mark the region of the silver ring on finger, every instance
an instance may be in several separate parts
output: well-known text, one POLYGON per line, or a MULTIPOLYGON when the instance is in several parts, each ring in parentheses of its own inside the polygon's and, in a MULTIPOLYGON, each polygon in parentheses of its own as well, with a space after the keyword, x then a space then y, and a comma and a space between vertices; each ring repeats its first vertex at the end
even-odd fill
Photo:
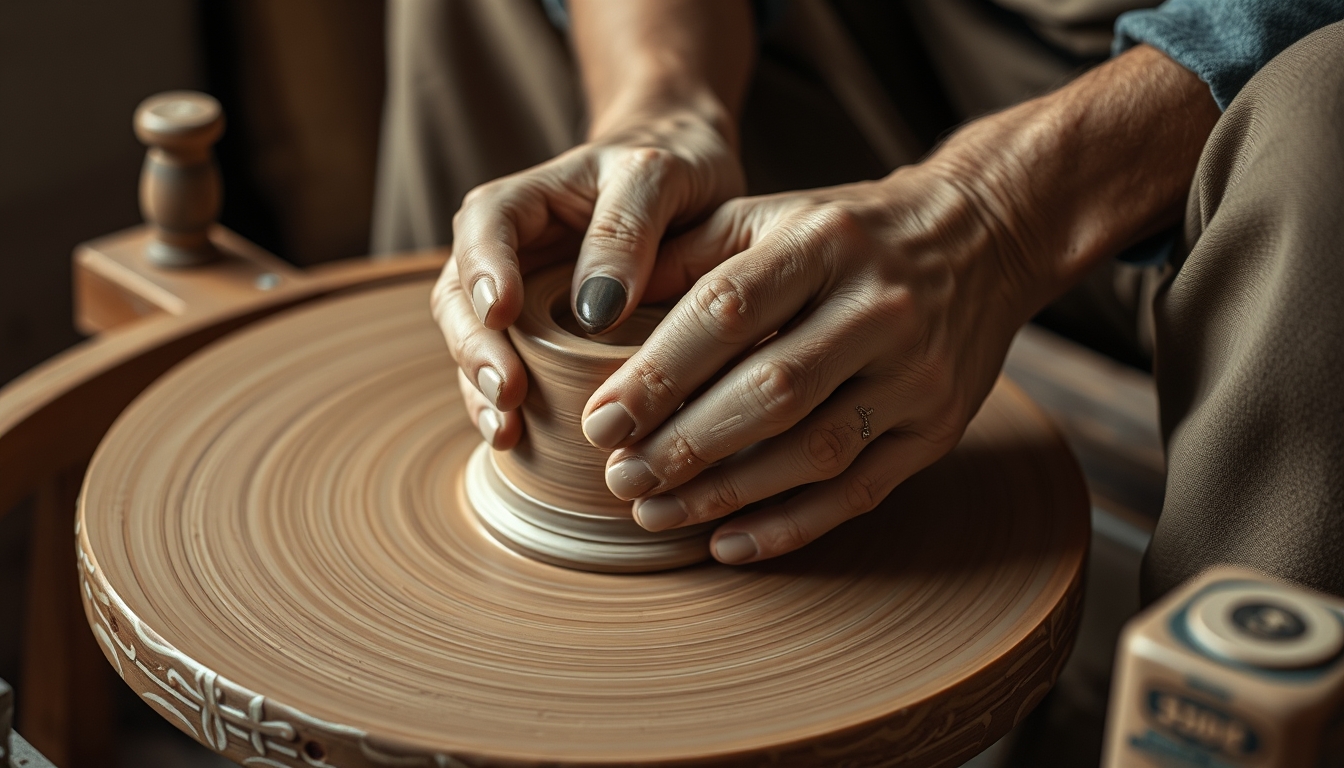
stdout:
POLYGON ((872 433, 869 418, 874 413, 874 409, 856 405, 855 409, 861 420, 861 439, 866 440, 870 438, 872 433))

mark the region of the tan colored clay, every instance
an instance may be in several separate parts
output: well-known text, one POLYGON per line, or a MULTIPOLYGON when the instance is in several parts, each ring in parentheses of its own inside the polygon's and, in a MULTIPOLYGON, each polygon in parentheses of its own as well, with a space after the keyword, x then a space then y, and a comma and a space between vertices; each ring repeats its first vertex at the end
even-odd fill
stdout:
POLYGON ((463 468, 480 442, 461 405, 453 370, 428 312, 428 282, 330 299, 257 324, 213 345, 162 378, 121 416, 91 463, 80 504, 79 540, 85 610, 106 655, 127 683, 169 722, 236 761, 265 766, 698 765, 957 765, 1002 735, 1046 693, 1068 653, 1076 628, 1088 534, 1086 493, 1072 459, 1044 417, 1010 385, 1000 383, 951 455, 901 486, 882 506, 789 556, 746 568, 710 563, 652 574, 592 574, 523 557, 491 534, 464 501, 463 468))
POLYGON ((688 565, 708 559, 709 526, 656 533, 647 532, 633 521, 630 502, 618 499, 608 490, 604 475, 607 452, 593 447, 583 436, 579 421, 589 396, 635 352, 665 312, 655 307, 642 307, 617 331, 594 338, 583 333, 572 316, 569 299, 572 265, 559 265, 529 276, 525 284, 523 313, 508 333, 529 372, 528 395, 521 409, 525 425, 523 440, 512 450, 488 455, 485 449, 470 463, 466 489, 475 509, 498 537, 521 552, 558 564, 589 570, 621 572, 652 571, 688 565))

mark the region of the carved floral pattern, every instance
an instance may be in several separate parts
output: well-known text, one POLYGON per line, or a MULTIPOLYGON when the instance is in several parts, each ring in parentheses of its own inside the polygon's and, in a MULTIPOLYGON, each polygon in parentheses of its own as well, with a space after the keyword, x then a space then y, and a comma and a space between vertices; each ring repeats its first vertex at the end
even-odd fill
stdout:
MULTIPOLYGON (((344 766, 395 766, 399 768, 470 768, 496 764, 490 760, 441 754, 413 754, 376 745, 366 731, 316 718, 231 682, 177 650, 132 613, 99 572, 76 523, 81 595, 89 622, 104 652, 122 679, 169 719, 204 745, 244 765, 277 768, 340 768, 344 766)), ((1049 617, 1020 643, 1019 647, 980 674, 978 682, 934 705, 896 712, 891 718, 839 733, 804 747, 789 745, 778 752, 755 756, 777 766, 825 766, 835 768, 890 766, 960 765, 1008 729, 993 722, 1004 715, 1009 727, 1016 725, 1041 701, 1057 680, 1076 637, 1082 599, 1081 570, 1049 617)))
POLYGON ((135 616, 108 585, 88 552, 78 522, 76 528, 81 596, 93 633, 120 677, 169 720, 209 748, 247 766, 340 768, 327 752, 343 742, 356 744, 362 758, 360 764, 433 768, 468 768, 467 764, 446 754, 410 755, 390 753, 371 744, 366 731, 328 722, 267 701, 266 697, 235 684, 177 650, 135 616))

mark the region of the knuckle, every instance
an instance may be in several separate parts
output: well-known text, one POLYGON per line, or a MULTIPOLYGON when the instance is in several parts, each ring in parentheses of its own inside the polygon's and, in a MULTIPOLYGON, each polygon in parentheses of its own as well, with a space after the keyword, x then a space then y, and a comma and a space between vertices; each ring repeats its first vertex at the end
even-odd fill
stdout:
POLYGON ((642 217, 628 210, 613 208, 607 210, 590 222, 587 232, 587 239, 591 246, 605 250, 626 253, 634 253, 641 247, 642 237, 645 223, 642 217))
POLYGON ((627 161, 627 170, 635 174, 659 176, 665 173, 678 162, 677 156, 671 151, 665 148, 657 147, 642 147, 631 152, 627 161))
POLYGON ((666 370, 650 357, 642 356, 632 365, 631 374, 645 390, 647 399, 652 401, 680 403, 684 396, 666 370))
POLYGON ((750 209, 747 198, 735 197, 724 201, 717 208, 713 215, 719 217, 730 219, 738 218, 742 214, 750 209))
POLYGON ((781 511, 779 519, 780 523, 776 543, 782 551, 789 551, 800 548, 810 542, 811 538, 807 527, 800 518, 799 510, 787 507, 781 511))
POLYGON ((803 381, 801 376, 783 362, 774 360, 767 360, 756 365, 748 374, 748 390, 755 399, 755 404, 762 415, 779 418, 786 417, 797 412, 805 402, 803 381))
POLYGON ((464 265, 466 269, 473 270, 490 260, 489 247, 486 243, 479 241, 469 242, 459 250, 455 250, 455 255, 460 263, 464 265))
POLYGON ((694 315, 710 338, 722 344, 736 344, 749 340, 753 325, 751 315, 755 308, 748 301, 743 288, 733 279, 721 276, 715 276, 703 280, 694 297, 694 315))
POLYGON ((812 470, 821 478, 830 478, 840 473, 848 464, 846 444, 834 427, 824 426, 815 429, 809 433, 805 448, 805 455, 812 470))
POLYGON ((806 254, 805 258, 793 258, 798 263, 791 267, 796 270, 804 268, 804 262, 816 260, 830 269, 835 269, 840 262, 843 253, 856 247, 864 248, 864 224, 860 215, 848 208, 833 204, 820 204, 798 212, 792 220, 787 241, 787 250, 800 256, 806 254))
POLYGON ((958 410, 949 406, 937 410, 920 431, 920 436, 933 447, 936 452, 943 453, 955 446, 960 439, 966 428, 966 420, 961 417, 958 410))
POLYGON ((740 509, 744 504, 741 493, 734 483, 728 477, 719 477, 708 490, 702 509, 702 519, 714 519, 740 509))
POLYGON ((882 499, 877 482, 871 477, 864 473, 856 473, 853 477, 846 479, 843 490, 843 510, 852 516, 862 514, 872 510, 882 499))
POLYGON ((681 426, 677 425, 673 429, 668 458, 670 473, 680 475, 697 467, 705 467, 712 463, 714 458, 708 454, 705 447, 693 437, 687 434, 681 426))
POLYGON ((818 236, 828 241, 846 241, 859 235, 865 230, 862 215, 847 206, 829 204, 818 208, 811 213, 813 228, 818 236))
POLYGON ((910 318, 914 309, 915 298, 912 292, 905 290, 891 290, 872 300, 869 306, 869 313, 885 323, 894 324, 910 318))
POLYGON ((491 183, 486 183, 474 187, 465 194, 462 201, 462 207, 471 206, 481 201, 479 200, 488 194, 491 187, 491 183))
POLYGON ((455 334, 454 344, 450 344, 450 352, 460 365, 466 365, 472 361, 479 360, 485 358, 484 351, 487 340, 484 333, 475 329, 470 329, 463 333, 455 334))

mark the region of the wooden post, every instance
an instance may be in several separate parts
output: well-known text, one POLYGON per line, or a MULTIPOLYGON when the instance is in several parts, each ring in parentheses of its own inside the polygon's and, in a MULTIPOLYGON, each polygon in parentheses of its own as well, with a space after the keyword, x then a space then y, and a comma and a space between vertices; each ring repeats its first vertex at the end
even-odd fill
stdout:
POLYGON ((140 200, 142 213, 155 232, 148 251, 149 259, 161 267, 187 267, 211 261, 218 256, 207 234, 220 209, 221 189, 219 174, 212 157, 211 148, 224 130, 224 119, 219 102, 207 94, 188 91, 176 91, 155 95, 145 100, 136 110, 134 124, 137 137, 149 147, 141 177, 140 200))

